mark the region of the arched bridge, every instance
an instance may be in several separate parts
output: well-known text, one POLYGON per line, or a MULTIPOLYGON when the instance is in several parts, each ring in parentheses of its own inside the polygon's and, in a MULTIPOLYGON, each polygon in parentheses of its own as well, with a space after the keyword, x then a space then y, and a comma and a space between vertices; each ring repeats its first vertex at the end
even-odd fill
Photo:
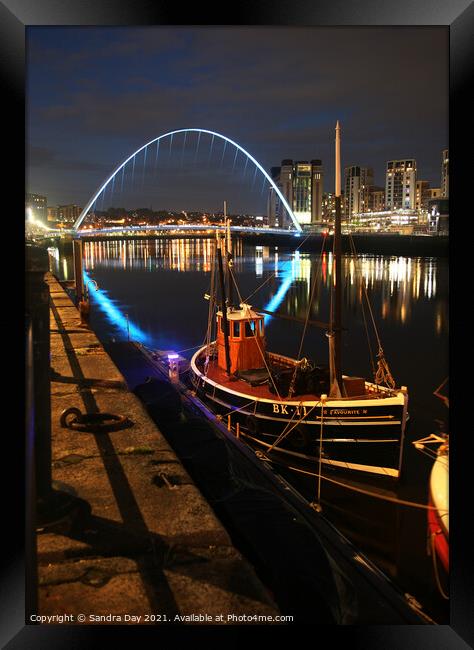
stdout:
POLYGON ((258 161, 247 151, 237 143, 229 138, 219 133, 205 129, 189 128, 171 131, 163 134, 149 141, 135 151, 119 165, 97 190, 85 206, 80 215, 74 224, 73 230, 77 231, 91 208, 110 183, 115 183, 115 178, 120 171, 124 170, 125 166, 138 154, 144 150, 146 155, 147 148, 155 143, 159 146, 160 140, 181 133, 198 133, 200 138, 200 134, 207 134, 224 140, 225 145, 229 144, 236 148, 236 156, 238 151, 242 152, 255 166, 263 175, 276 193, 291 219, 297 231, 301 231, 302 229, 286 199, 273 180, 258 161))

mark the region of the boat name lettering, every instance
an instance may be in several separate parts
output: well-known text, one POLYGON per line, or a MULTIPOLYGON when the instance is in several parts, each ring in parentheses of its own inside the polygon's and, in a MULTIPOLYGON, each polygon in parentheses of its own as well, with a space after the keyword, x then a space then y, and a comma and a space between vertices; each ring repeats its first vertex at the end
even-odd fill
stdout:
POLYGON ((285 414, 287 415, 294 412, 298 416, 306 417, 308 412, 306 406, 301 406, 303 407, 297 406, 296 408, 291 406, 287 404, 279 404, 273 403, 273 413, 285 414))
POLYGON ((360 415, 360 409, 330 409, 329 414, 332 415, 360 415))

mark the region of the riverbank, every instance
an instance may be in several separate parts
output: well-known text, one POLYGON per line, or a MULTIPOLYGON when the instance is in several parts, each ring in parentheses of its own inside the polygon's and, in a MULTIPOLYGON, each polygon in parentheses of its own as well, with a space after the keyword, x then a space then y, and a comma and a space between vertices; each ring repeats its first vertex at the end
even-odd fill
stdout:
MULTIPOLYGON (((439 236, 357 233, 356 233, 351 236, 356 251, 360 254, 420 257, 449 257, 449 236, 439 236)), ((315 234, 308 237, 304 234, 297 235, 293 232, 283 232, 279 234, 260 232, 258 233, 237 233, 235 237, 241 238, 243 242, 251 245, 274 246, 293 250, 298 247, 301 252, 321 252, 324 238, 322 234, 315 234)), ((172 233, 168 232, 161 235, 131 234, 103 235, 99 234, 91 235, 81 235, 82 241, 108 241, 168 239, 207 239, 215 236, 214 233, 172 233)), ((351 238, 347 235, 342 235, 342 252, 349 255, 352 251, 351 238)), ((333 250, 333 236, 326 236, 325 251, 333 250)), ((48 241, 50 245, 70 245, 70 242, 57 239, 48 241)))

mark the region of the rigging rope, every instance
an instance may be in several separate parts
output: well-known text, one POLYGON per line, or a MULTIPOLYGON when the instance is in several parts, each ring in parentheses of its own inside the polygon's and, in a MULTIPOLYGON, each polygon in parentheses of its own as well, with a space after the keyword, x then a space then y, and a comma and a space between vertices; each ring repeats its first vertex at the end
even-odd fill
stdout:
MULTIPOLYGON (((265 355, 259 343, 257 333, 255 327, 255 331, 251 330, 255 339, 256 344, 262 358, 270 379, 272 383, 279 400, 283 400, 282 399, 273 378, 272 374, 266 360, 265 355)), ((242 305, 246 305, 243 301, 240 292, 234 275, 231 267, 227 267, 231 276, 238 294, 240 303, 242 305)), ((242 309, 250 311, 247 306, 242 309)))
MULTIPOLYGON (((297 356, 297 361, 300 361, 301 354, 305 337, 313 300, 314 294, 322 266, 322 257, 326 240, 325 235, 323 238, 319 261, 318 267, 313 279, 304 326, 297 356)), ((299 365, 295 364, 293 375, 289 385, 288 396, 292 398, 295 388, 296 377, 299 365)))
POLYGON ((322 511, 321 500, 321 488, 322 466, 322 452, 323 430, 323 423, 324 407, 324 403, 321 398, 321 413, 320 436, 319 459, 318 489, 317 492, 317 503, 316 508, 318 511, 322 511))
MULTIPOLYGON (((412 507, 427 510, 433 510, 438 509, 434 506, 400 499, 396 497, 391 497, 353 486, 347 484, 328 477, 321 474, 321 478, 327 481, 350 490, 378 499, 392 502, 398 505, 404 505, 408 507, 412 507)), ((319 475, 293 466, 285 465, 287 468, 297 472, 313 476, 317 476, 319 475)), ((439 509, 439 512, 448 512, 448 509, 439 509)), ((266 459, 271 462, 275 462, 270 459, 266 459)))
POLYGON ((211 265, 211 278, 209 294, 209 301, 208 320, 205 340, 206 342, 206 355, 204 365, 204 375, 207 376, 208 369, 211 353, 211 347, 212 331, 214 320, 214 310, 216 301, 215 290, 215 286, 216 266, 215 262, 216 250, 213 246, 212 250, 211 265))
MULTIPOLYGON (((314 405, 312 408, 297 421, 295 423, 290 429, 286 430, 290 425, 292 421, 294 416, 298 412, 295 408, 295 412, 283 431, 274 443, 269 447, 268 452, 272 451, 274 447, 286 437, 306 418, 307 418, 316 407, 318 405, 314 405)), ((298 404, 300 405, 303 403, 301 402, 298 404)))
MULTIPOLYGON (((287 423, 282 431, 275 441, 271 446, 268 451, 272 451, 275 446, 279 444, 287 435, 287 431, 291 424, 296 414, 297 416, 297 409, 301 407, 302 401, 300 401, 297 408, 294 410, 293 414, 290 419, 287 423)), ((295 424, 296 427, 301 420, 301 419, 295 424)), ((289 430, 288 433, 290 432, 289 430)))
MULTIPOLYGON (((244 302, 247 304, 251 297, 252 297, 267 283, 276 276, 276 275, 278 271, 276 271, 273 273, 265 280, 246 298, 244 302)), ((295 250, 295 252, 299 250, 300 248, 307 240, 310 237, 311 233, 309 233, 305 238, 299 245, 295 250)))
POLYGON ((236 413, 256 402, 252 399, 247 403, 238 408, 233 408, 229 411, 223 414, 220 414, 216 416, 219 419, 224 418, 231 414, 236 413))
MULTIPOLYGON (((396 387, 396 383, 390 371, 387 360, 385 358, 384 353, 372 309, 364 276, 360 270, 361 283, 364 293, 378 345, 377 360, 377 368, 374 374, 374 382, 378 385, 383 383, 392 390, 396 387)), ((352 235, 349 231, 349 238, 351 249, 355 259, 355 263, 358 267, 358 262, 359 262, 355 245, 352 235)), ((368 338, 369 344, 369 349, 371 353, 371 361, 373 365, 369 336, 368 338)))

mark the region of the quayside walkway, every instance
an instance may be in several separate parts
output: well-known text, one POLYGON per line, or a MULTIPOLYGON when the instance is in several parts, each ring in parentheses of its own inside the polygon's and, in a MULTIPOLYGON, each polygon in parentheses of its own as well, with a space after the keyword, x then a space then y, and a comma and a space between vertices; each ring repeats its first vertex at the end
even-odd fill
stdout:
POLYGON ((228 534, 137 397, 127 389, 125 380, 92 331, 81 325, 79 313, 69 296, 53 275, 46 273, 45 278, 50 294, 52 478, 56 489, 73 493, 87 504, 82 512, 59 521, 53 526, 37 531, 38 611, 41 616, 72 615, 72 623, 80 623, 79 614, 86 616, 82 623, 152 623, 185 621, 229 624, 228 616, 278 616, 279 612, 251 566, 233 546, 228 534), (113 431, 92 433, 64 426, 60 423, 62 412, 74 406, 83 413, 108 413, 128 417, 128 426, 113 431))

